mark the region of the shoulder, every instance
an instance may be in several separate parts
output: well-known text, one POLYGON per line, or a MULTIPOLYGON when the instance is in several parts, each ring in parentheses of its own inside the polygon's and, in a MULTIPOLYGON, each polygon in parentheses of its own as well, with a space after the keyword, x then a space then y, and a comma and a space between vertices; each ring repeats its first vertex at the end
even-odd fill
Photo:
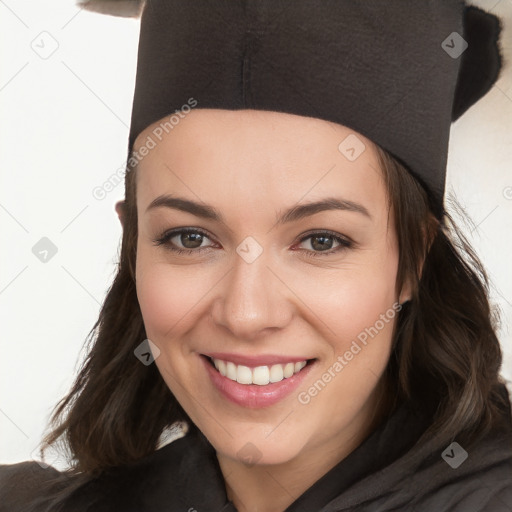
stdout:
MULTIPOLYGON (((152 486, 156 481, 160 482, 162 474, 166 474, 172 482, 177 479, 184 467, 188 467, 191 459, 195 458, 197 463, 203 460, 203 451, 198 452, 198 443, 195 436, 178 436, 172 435, 163 439, 157 450, 134 463, 104 470, 95 475, 60 472, 56 468, 34 461, 27 461, 14 464, 0 464, 0 512, 47 512, 56 501, 67 510, 79 511, 89 509, 98 505, 101 510, 115 510, 117 499, 126 504, 126 510, 130 509, 139 494, 143 494, 146 486, 152 486)), ((166 482, 162 487, 169 490, 166 482)))
POLYGON ((66 502, 66 510, 81 511, 109 512, 113 510, 121 510, 125 512, 159 512, 164 510, 168 512, 183 512, 191 509, 200 510, 222 510, 227 502, 223 477, 215 455, 215 450, 200 436, 190 433, 185 436, 168 443, 136 462, 106 470, 76 490, 66 502))
POLYGON ((61 473, 54 468, 50 466, 41 465, 34 461, 27 461, 14 464, 0 464, 0 512, 13 512, 29 510, 30 503, 36 498, 40 497, 53 485, 65 477, 61 473))
POLYGON ((470 510, 476 512, 494 512, 509 511, 505 506, 512 504, 512 431, 495 431, 473 445, 467 446, 462 442, 453 442, 446 446, 437 447, 429 458, 433 463, 421 468, 409 480, 410 494, 416 507, 414 511, 421 512, 434 510, 456 512, 465 512, 470 510), (416 489, 423 489, 419 493, 416 489))
POLYGON ((49 505, 50 495, 59 494, 59 499, 76 495, 85 494, 92 492, 93 498, 96 490, 104 488, 100 484, 104 483, 112 489, 118 488, 126 493, 126 477, 135 473, 138 477, 150 468, 155 466, 155 462, 165 454, 172 454, 171 460, 178 464, 187 457, 187 453, 191 448, 191 440, 186 434, 188 430, 188 426, 180 423, 164 430, 157 451, 146 458, 149 464, 135 464, 133 468, 127 467, 105 472, 101 477, 95 477, 84 475, 71 474, 59 471, 50 465, 32 460, 13 464, 0 464, 0 512, 38 512, 46 509, 49 505), (182 437, 186 437, 183 441, 177 442, 182 437))
MULTIPOLYGON (((512 459, 472 472, 468 472, 464 474, 459 474, 458 469, 462 468, 466 462, 456 469, 451 469, 452 474, 441 481, 431 474, 429 482, 422 480, 428 491, 420 493, 414 502, 416 512, 429 512, 433 510, 455 512, 465 512, 469 511, 480 512, 508 512, 512 503, 512 459), (436 482, 432 486, 431 481, 436 482)), ((478 456, 476 452, 469 454, 467 461, 473 456, 478 456)))

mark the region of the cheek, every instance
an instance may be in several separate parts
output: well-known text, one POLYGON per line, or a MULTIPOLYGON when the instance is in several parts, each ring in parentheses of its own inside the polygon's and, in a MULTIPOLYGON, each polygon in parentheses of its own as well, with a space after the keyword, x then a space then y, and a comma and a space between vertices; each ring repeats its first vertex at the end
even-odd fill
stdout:
MULTIPOLYGON (((396 301, 395 292, 395 274, 391 271, 389 274, 377 275, 367 274, 358 278, 354 277, 342 287, 338 296, 336 312, 332 311, 332 316, 335 321, 336 330, 340 332, 343 341, 358 339, 364 340, 364 333, 373 327, 377 326, 381 338, 390 337, 394 312, 393 305, 396 301), (384 324, 381 319, 383 314, 385 318, 384 324)), ((330 306, 333 308, 333 301, 330 306)))
POLYGON ((362 333, 364 339, 364 333, 376 323, 381 335, 380 339, 390 338, 395 314, 393 307, 397 300, 395 285, 397 269, 397 256, 392 252, 383 257, 367 258, 364 263, 350 264, 338 270, 329 269, 326 273, 303 274, 300 280, 295 279, 295 289, 306 305, 311 311, 310 322, 319 327, 325 339, 330 340, 331 346, 335 347, 337 353, 345 351, 347 346, 362 333), (381 319, 381 315, 385 315, 384 324, 381 319))
POLYGON ((143 249, 137 261, 136 280, 137 295, 148 337, 153 336, 156 340, 174 336, 178 332, 182 332, 186 328, 187 322, 192 316, 191 311, 194 307, 208 291, 208 282, 203 273, 199 273, 191 267, 174 268, 170 265, 146 254, 143 249))
POLYGON ((368 402, 378 383, 388 363, 392 345, 392 334, 397 315, 395 284, 397 259, 389 259, 340 272, 324 281, 309 284, 314 293, 310 303, 318 317, 315 323, 329 349, 315 378, 299 390, 298 402, 306 405, 311 422, 322 428, 325 438, 335 435, 347 422, 347 418, 356 418, 368 402), (326 424, 323 419, 328 415, 333 419, 326 424))
POLYGON ((333 399, 339 408, 352 407, 354 413, 358 406, 366 402, 387 365, 391 351, 393 331, 397 316, 397 300, 395 287, 397 266, 397 258, 382 259, 380 265, 369 265, 362 274, 354 274, 345 284, 339 293, 337 315, 332 314, 335 321, 333 330, 339 334, 332 344, 337 358, 341 356, 342 369, 339 373, 337 384, 332 387, 331 392, 335 394, 335 389, 355 398, 355 402, 351 406, 339 404, 333 399))
POLYGON ((137 294, 148 337, 156 337, 166 330, 171 329, 173 325, 177 322, 180 316, 180 311, 176 308, 180 304, 178 290, 175 284, 171 286, 170 279, 153 266, 152 268, 144 271, 143 277, 137 276, 137 294))

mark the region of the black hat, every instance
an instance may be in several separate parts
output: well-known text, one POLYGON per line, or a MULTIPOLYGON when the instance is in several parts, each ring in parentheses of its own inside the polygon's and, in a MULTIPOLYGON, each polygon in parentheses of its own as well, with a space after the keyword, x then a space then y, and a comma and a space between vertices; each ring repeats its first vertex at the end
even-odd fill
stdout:
POLYGON ((141 22, 136 81, 129 140, 129 152, 137 136, 148 126, 193 104, 198 108, 270 110, 323 119, 344 125, 363 135, 393 155, 427 189, 435 215, 442 218, 450 125, 490 90, 498 78, 503 63, 498 43, 502 26, 499 18, 461 0, 368 0, 364 2, 345 0, 148 0, 144 3, 126 0, 91 0, 85 5, 88 9, 119 16, 141 16, 141 22))

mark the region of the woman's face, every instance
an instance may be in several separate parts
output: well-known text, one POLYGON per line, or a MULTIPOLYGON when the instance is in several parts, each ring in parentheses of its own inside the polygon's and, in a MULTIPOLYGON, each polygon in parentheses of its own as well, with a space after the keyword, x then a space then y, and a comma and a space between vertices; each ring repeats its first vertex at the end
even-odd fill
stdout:
POLYGON ((382 376, 388 361, 399 298, 396 289, 398 250, 392 215, 388 211, 386 188, 371 141, 347 128, 317 119, 274 112, 195 109, 165 134, 156 123, 139 135, 134 150, 147 146, 137 170, 138 237, 136 275, 137 293, 148 337, 160 352, 155 361, 161 375, 188 415, 223 457, 258 464, 288 463, 302 454, 321 456, 362 441, 368 433, 369 422, 379 405, 382 376), (191 233, 170 233, 165 243, 154 243, 172 230, 187 230, 191 233), (205 354, 224 361, 216 370, 205 354), (175 199, 155 206, 150 205, 161 196, 175 199), (304 209, 309 203, 332 201, 316 208, 304 209), (310 361, 303 369, 298 361, 310 361))

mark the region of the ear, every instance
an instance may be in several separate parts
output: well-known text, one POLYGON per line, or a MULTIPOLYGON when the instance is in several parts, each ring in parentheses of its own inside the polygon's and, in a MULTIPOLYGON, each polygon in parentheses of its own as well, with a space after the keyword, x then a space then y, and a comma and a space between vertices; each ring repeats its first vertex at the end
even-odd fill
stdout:
MULTIPOLYGON (((427 226, 424 227, 423 232, 425 248, 425 252, 418 262, 417 267, 418 276, 421 278, 425 261, 432 245, 437 235, 438 230, 440 227, 440 221, 430 212, 428 219, 427 226)), ((410 277, 407 277, 400 291, 398 302, 402 304, 411 300, 412 298, 414 286, 410 277)))
POLYGON ((398 302, 401 306, 402 305, 412 299, 412 286, 411 281, 410 279, 406 279, 406 281, 403 285, 399 295, 398 302))
POLYGON ((126 201, 122 200, 116 203, 115 208, 122 226, 124 229, 124 224, 125 212, 124 210, 125 206, 125 202, 126 201))

